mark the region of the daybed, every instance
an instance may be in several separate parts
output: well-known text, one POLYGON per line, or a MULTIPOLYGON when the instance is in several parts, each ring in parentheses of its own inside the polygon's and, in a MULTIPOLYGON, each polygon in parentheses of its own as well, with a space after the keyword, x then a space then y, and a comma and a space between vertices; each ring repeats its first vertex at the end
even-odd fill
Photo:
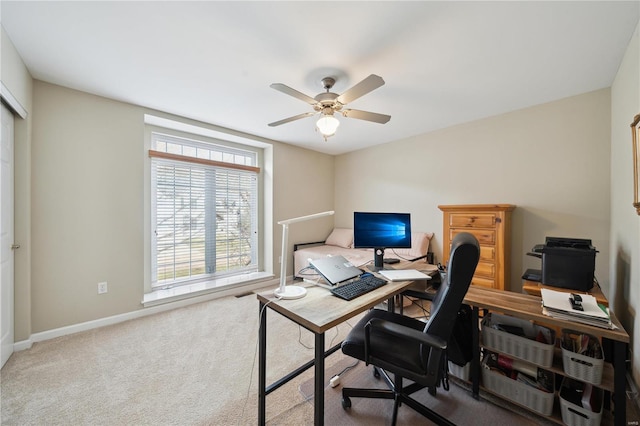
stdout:
MULTIPOLYGON (((299 243, 294 245, 294 268, 293 272, 294 278, 301 278, 318 275, 309 267, 309 260, 332 255, 342 255, 355 266, 360 267, 373 262, 374 254, 372 249, 353 249, 353 230, 348 228, 335 228, 325 241, 306 243, 299 243)), ((385 258, 396 258, 402 260, 413 260, 420 258, 426 259, 430 240, 434 233, 412 232, 412 247, 408 249, 385 249, 385 258)))

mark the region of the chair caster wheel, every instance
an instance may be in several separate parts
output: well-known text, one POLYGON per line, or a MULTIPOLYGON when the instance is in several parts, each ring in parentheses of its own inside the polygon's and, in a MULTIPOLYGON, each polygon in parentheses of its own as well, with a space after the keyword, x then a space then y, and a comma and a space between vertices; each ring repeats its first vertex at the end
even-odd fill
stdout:
POLYGON ((345 410, 351 407, 351 401, 349 397, 343 397, 342 400, 342 406, 345 410))
POLYGON ((379 379, 381 376, 379 370, 376 368, 374 368, 373 371, 373 376, 377 379, 379 379))

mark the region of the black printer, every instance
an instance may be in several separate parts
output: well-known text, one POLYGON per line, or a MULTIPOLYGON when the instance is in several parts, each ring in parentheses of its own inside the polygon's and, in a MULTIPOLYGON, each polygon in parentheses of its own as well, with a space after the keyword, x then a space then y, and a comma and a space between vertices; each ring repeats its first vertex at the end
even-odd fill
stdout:
POLYGON ((552 286, 583 291, 589 291, 594 284, 595 257, 597 250, 592 245, 591 240, 585 239, 554 237, 546 237, 545 244, 534 245, 532 252, 526 254, 543 259, 540 276, 542 284, 552 286))

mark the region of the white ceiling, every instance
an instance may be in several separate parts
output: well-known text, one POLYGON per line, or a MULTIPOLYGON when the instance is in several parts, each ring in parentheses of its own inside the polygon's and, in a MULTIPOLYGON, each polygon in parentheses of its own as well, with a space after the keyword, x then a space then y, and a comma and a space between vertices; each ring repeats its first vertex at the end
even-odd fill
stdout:
POLYGON ((122 101, 133 103, 266 138, 335 155, 610 86, 640 16, 640 1, 498 2, 365 2, 359 1, 243 2, 202 1, 198 2, 56 2, 1 1, 0 21, 34 78, 122 101), (316 117, 307 118, 272 128, 266 124, 312 110, 309 104, 269 88, 270 83, 281 82, 312 97, 323 91, 320 79, 326 75, 339 77, 333 91, 340 94, 370 74, 382 75, 387 84, 355 101, 348 107, 391 115, 391 121, 385 125, 338 116, 341 123, 336 135, 326 142, 314 130, 316 117))

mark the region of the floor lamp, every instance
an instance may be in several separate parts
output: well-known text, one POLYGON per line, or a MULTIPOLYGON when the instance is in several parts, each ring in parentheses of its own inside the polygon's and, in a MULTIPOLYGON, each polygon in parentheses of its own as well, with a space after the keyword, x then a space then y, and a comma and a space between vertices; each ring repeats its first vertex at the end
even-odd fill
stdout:
POLYGON ((282 299, 295 299, 304 297, 308 291, 304 287, 292 285, 286 285, 287 258, 288 234, 288 228, 290 224, 314 219, 326 216, 333 215, 335 211, 328 211, 320 213, 305 216, 279 221, 278 224, 283 226, 282 241, 281 271, 280 276, 280 285, 274 292, 275 296, 282 299))

